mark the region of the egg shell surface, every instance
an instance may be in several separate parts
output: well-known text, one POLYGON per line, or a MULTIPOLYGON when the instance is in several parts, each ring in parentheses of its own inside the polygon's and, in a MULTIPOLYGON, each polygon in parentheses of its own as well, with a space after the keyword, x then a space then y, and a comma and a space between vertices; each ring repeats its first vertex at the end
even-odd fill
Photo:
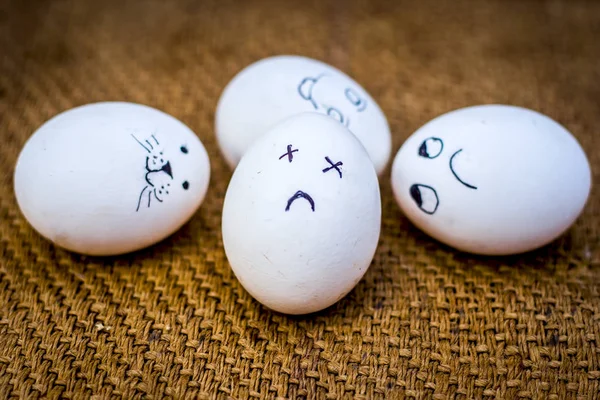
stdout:
POLYGON ((27 141, 19 156, 14 173, 14 186, 17 202, 26 219, 39 233, 59 246, 75 252, 91 255, 114 255, 134 251, 156 243, 179 229, 198 209, 207 191, 210 175, 209 159, 204 147, 196 135, 184 124, 168 114, 143 105, 120 102, 104 102, 85 105, 60 113, 42 125, 27 141))
POLYGON ((222 230, 224 247, 231 267, 244 288, 257 300, 271 309, 288 314, 304 314, 318 311, 334 304, 354 288, 367 270, 374 256, 379 238, 381 221, 381 202, 377 175, 363 146, 347 129, 331 118, 317 113, 304 113, 286 119, 259 138, 245 154, 235 170, 226 193, 223 209, 222 230))
POLYGON ((225 158, 231 167, 235 167, 249 146, 261 135, 281 120, 302 112, 313 111, 330 116, 338 121, 356 135, 366 149, 377 171, 380 175, 388 163, 391 155, 391 135, 386 117, 376 102, 357 82, 341 71, 323 62, 302 56, 274 56, 259 61, 250 65, 238 73, 225 88, 217 105, 215 126, 218 143, 225 158))
POLYGON ((541 113, 520 107, 504 105, 480 105, 456 110, 435 118, 423 126, 407 139, 396 155, 392 168, 392 186, 397 201, 404 213, 417 227, 438 240, 463 251, 487 255, 505 255, 526 252, 548 244, 567 230, 581 213, 586 203, 591 187, 591 171, 586 155, 577 140, 564 127, 541 113))

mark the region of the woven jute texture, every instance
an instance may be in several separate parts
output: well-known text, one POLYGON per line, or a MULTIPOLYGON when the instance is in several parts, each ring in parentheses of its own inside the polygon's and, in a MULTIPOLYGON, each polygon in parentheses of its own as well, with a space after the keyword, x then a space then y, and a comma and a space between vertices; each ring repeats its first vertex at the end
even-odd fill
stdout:
POLYGON ((456 252, 421 233, 404 217, 393 199, 388 170, 381 179, 383 218, 381 242, 372 265, 357 287, 339 303, 312 316, 290 317, 269 311, 250 297, 233 275, 223 251, 220 227, 223 199, 231 173, 219 152, 214 135, 214 112, 221 90, 241 68, 264 57, 279 54, 299 54, 323 60, 349 73, 376 98, 390 121, 395 152, 408 136, 432 117, 457 108, 482 103, 509 103, 542 111, 570 129, 587 152, 597 185, 600 168, 600 2, 589 1, 311 1, 172 1, 0 0, 0 398, 154 399, 159 398, 255 398, 578 399, 600 398, 600 193, 594 189, 584 213, 566 235, 540 250, 514 257, 479 257, 456 252), (74 106, 107 99, 142 103, 168 112, 195 130, 209 151, 213 171, 208 195, 198 212, 180 231, 151 248, 124 256, 106 258, 84 257, 61 250, 37 234, 20 214, 14 197, 12 176, 17 156, 28 137, 47 119, 74 106))

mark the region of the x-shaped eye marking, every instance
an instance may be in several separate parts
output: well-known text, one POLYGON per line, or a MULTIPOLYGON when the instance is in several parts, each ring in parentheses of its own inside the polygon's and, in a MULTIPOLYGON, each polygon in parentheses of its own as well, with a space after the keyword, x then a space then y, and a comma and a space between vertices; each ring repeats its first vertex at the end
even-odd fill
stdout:
POLYGON ((291 144, 287 146, 287 152, 279 157, 280 161, 283 157, 287 156, 288 157, 288 161, 291 163, 293 159, 293 154, 294 152, 298 152, 298 149, 296 149, 292 150, 292 146, 291 144))
POLYGON ((340 178, 342 178, 342 172, 339 168, 339 166, 341 166, 344 164, 340 161, 335 163, 335 165, 326 155, 325 159, 331 166, 324 169, 321 171, 324 173, 328 172, 330 170, 335 169, 339 174, 340 178))

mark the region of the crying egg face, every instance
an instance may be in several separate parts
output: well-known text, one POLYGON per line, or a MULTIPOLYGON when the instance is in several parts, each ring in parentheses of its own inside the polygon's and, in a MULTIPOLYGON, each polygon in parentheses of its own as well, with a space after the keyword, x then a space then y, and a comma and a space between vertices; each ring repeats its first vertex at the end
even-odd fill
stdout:
POLYGON ((375 252, 380 232, 381 206, 377 176, 369 157, 360 143, 347 129, 329 117, 316 113, 304 113, 285 120, 259 138, 242 158, 231 179, 224 202, 222 226, 224 247, 230 264, 239 281, 252 296, 268 307, 284 313, 303 314, 318 311, 331 305, 342 298, 356 285, 368 268, 375 252))
POLYGON ((523 108, 499 105, 488 105, 465 108, 445 114, 427 123, 406 140, 396 156, 392 169, 392 185, 396 199, 406 215, 414 224, 433 237, 458 249, 474 253, 493 255, 513 254, 535 249, 548 243, 559 236, 572 224, 583 209, 590 191, 591 175, 587 158, 575 138, 563 127, 544 115, 523 108))

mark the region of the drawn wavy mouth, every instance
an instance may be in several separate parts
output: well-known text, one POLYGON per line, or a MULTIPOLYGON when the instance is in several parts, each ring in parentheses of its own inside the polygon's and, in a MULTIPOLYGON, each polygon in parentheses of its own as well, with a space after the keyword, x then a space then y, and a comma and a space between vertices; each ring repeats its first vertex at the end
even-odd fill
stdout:
POLYGON ((453 174, 458 181, 465 186, 471 189, 477 189, 477 187, 470 184, 461 179, 458 175, 454 168, 453 163, 455 156, 456 156, 464 149, 460 149, 454 153, 450 158, 449 165, 450 165, 450 169, 453 174))
POLYGON ((285 211, 289 211, 290 208, 293 202, 299 199, 305 199, 310 205, 313 212, 315 211, 315 205, 314 201, 311 196, 306 193, 302 191, 297 191, 293 196, 288 199, 287 204, 285 211))

